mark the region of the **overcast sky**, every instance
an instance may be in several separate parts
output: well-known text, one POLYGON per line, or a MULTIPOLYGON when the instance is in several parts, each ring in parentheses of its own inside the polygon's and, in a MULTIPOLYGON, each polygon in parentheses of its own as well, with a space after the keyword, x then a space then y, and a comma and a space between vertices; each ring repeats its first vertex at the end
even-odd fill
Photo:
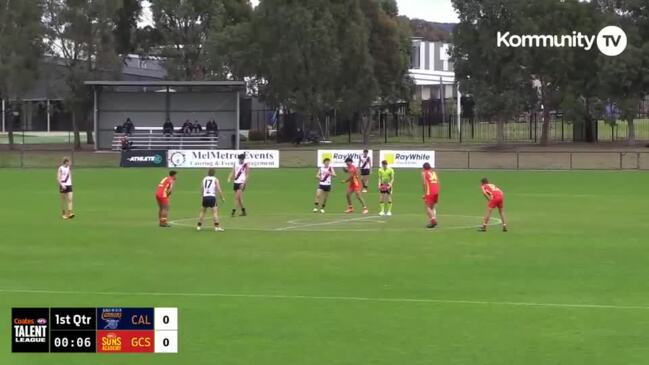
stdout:
MULTIPOLYGON (((397 0, 399 8, 400 14, 405 15, 411 18, 418 18, 438 22, 457 22, 458 20, 457 16, 453 8, 450 0, 397 0)), ((146 24, 151 24, 151 15, 147 6, 144 11, 142 22, 146 24)), ((260 0, 251 0, 252 4, 256 6, 260 0)))

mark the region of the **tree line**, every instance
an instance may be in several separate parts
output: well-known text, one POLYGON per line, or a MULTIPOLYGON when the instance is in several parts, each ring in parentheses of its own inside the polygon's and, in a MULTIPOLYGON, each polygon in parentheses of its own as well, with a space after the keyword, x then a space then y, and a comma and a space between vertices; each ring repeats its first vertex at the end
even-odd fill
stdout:
POLYGON ((594 0, 587 2, 575 0, 452 0, 461 20, 453 32, 453 56, 457 79, 463 92, 473 96, 476 112, 482 118, 497 122, 499 141, 504 139, 504 123, 525 111, 542 111, 542 143, 547 143, 552 111, 562 111, 566 119, 574 122, 577 139, 590 142, 597 140, 595 132, 597 120, 603 119, 614 125, 618 119, 628 122, 628 143, 635 144, 634 120, 638 114, 640 103, 649 91, 649 3, 645 0, 594 0), (629 41, 626 49, 620 56, 610 57, 599 52, 596 46, 590 52, 580 48, 517 48, 497 47, 497 31, 508 31, 513 34, 570 35, 573 31, 595 36, 602 28, 610 25, 620 26, 625 32, 629 41))
MULTIPOLYGON (((339 116, 367 123, 369 109, 375 103, 387 103, 410 98, 410 82, 408 76, 411 31, 408 18, 399 17, 396 0, 262 0, 254 10, 248 0, 150 0, 151 24, 139 25, 145 2, 140 0, 0 0, 0 97, 19 101, 39 78, 39 65, 44 57, 54 56, 61 60, 65 71, 63 81, 66 87, 65 105, 71 116, 76 148, 81 146, 79 132, 86 130, 89 144, 93 140, 90 114, 92 98, 89 90, 82 82, 92 79, 119 79, 126 56, 133 54, 163 60, 169 80, 187 80, 244 79, 248 81, 251 89, 271 105, 304 115, 317 123, 329 111, 336 110, 339 116)), ((12 123, 9 123, 10 143, 13 143, 12 123)))

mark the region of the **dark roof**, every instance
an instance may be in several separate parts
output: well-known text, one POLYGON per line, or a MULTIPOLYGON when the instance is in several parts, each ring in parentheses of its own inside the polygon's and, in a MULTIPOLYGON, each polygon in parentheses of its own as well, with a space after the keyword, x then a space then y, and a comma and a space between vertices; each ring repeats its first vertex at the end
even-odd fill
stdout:
POLYGON ((83 84, 93 86, 157 86, 161 87, 168 86, 210 86, 233 87, 237 87, 241 88, 245 87, 245 82, 241 81, 115 81, 93 80, 91 81, 85 81, 83 84))

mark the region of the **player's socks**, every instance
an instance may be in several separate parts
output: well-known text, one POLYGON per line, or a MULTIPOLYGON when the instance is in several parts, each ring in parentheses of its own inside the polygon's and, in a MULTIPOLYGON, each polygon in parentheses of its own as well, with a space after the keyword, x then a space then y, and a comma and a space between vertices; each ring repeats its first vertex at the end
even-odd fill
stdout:
POLYGON ((380 212, 384 212, 385 210, 385 205, 384 203, 380 203, 380 212))
POLYGON ((392 202, 388 202, 386 205, 387 209, 387 212, 390 213, 391 213, 392 206, 392 202))
POLYGON ((242 207, 241 209, 241 213, 240 216, 247 216, 247 214, 246 209, 242 207))
POLYGON ((234 217, 236 213, 236 209, 232 209, 231 216, 234 217))

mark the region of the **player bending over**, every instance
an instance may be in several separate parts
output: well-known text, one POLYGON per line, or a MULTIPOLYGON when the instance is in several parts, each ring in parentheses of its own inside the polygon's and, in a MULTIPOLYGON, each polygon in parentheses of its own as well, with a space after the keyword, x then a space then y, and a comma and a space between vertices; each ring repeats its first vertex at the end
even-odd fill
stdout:
POLYGON ((73 210, 73 195, 72 180, 71 163, 69 157, 63 157, 62 164, 58 169, 57 174, 57 181, 61 198, 61 204, 62 218, 67 220, 75 217, 73 210))
POLYGON ((437 204, 439 195, 439 183, 437 175, 429 163, 424 163, 422 173, 422 181, 424 194, 423 198, 428 218, 429 218, 429 224, 425 227, 430 228, 434 228, 437 226, 436 211, 435 205, 437 204))
POLYGON ((391 211, 392 207, 392 192, 394 181, 395 175, 394 170, 390 167, 388 167, 388 163, 385 159, 381 162, 381 166, 378 170, 378 187, 380 194, 380 210, 379 215, 381 216, 385 215, 390 216, 392 215, 391 211))
POLYGON ((202 228, 203 220, 207 209, 212 209, 213 216, 214 230, 218 232, 224 230, 220 226, 216 196, 218 194, 222 202, 225 201, 219 180, 215 175, 215 169, 208 169, 208 175, 202 180, 202 206, 199 215, 197 226, 199 232, 202 228))
POLYGON ((160 182, 157 187, 156 194, 156 200, 159 208, 158 212, 159 224, 160 227, 171 227, 168 223, 169 203, 169 199, 172 193, 174 185, 176 180, 176 176, 177 172, 172 170, 169 173, 167 177, 163 178, 160 182))
POLYGON ((498 210, 502 223, 502 228, 503 232, 507 232, 507 225, 505 216, 504 211, 504 195, 503 191, 493 184, 490 184, 487 178, 482 178, 481 183, 481 187, 483 194, 488 201, 486 214, 484 218, 482 226, 478 231, 486 232, 490 217, 494 208, 498 208, 498 210))
POLYGON ((240 216, 246 216, 247 214, 246 210, 243 204, 243 194, 245 190, 250 173, 250 169, 249 165, 245 160, 245 153, 238 155, 238 159, 235 163, 228 178, 228 182, 233 182, 233 189, 235 192, 235 205, 231 212, 231 216, 234 217, 238 208, 241 210, 240 216))
POLYGON ((364 149, 362 154, 359 159, 359 165, 363 189, 362 192, 366 193, 368 188, 369 178, 371 173, 372 165, 371 156, 369 156, 369 151, 366 149, 364 149))
POLYGON ((357 168, 353 163, 353 159, 348 157, 345 161, 346 165, 346 171, 348 174, 348 178, 342 182, 345 183, 349 183, 347 191, 346 196, 348 207, 345 211, 345 213, 352 213, 354 210, 351 199, 351 195, 354 194, 362 205, 363 209, 362 214, 367 214, 368 210, 365 202, 361 194, 361 184, 357 168))
POLYGON ((318 170, 316 177, 318 181, 318 186, 315 197, 315 206, 313 210, 314 213, 320 212, 321 213, 325 213, 325 207, 329 194, 331 190, 332 182, 332 178, 336 176, 335 170, 330 165, 330 159, 326 157, 323 161, 323 165, 318 170))

